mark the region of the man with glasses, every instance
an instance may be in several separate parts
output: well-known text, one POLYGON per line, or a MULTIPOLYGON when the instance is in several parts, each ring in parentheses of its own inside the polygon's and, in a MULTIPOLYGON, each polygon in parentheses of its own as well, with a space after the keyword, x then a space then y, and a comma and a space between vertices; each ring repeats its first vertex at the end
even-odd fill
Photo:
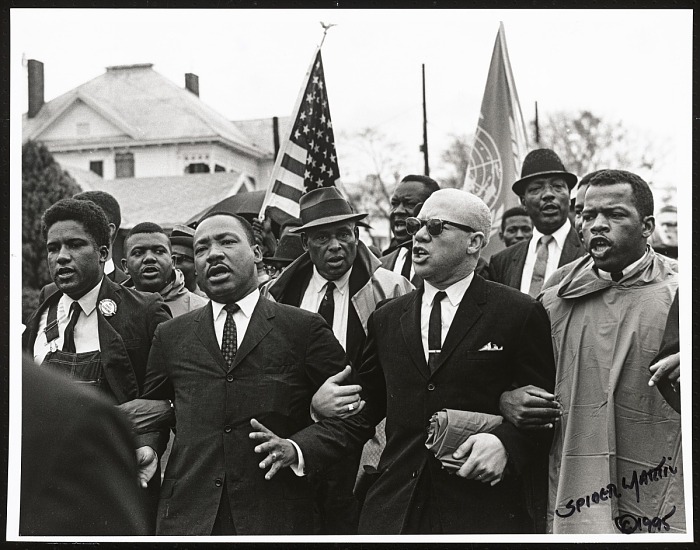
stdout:
MULTIPOLYGON (((412 290, 411 284, 402 276, 382 268, 379 261, 360 240, 356 222, 366 217, 365 213, 354 213, 348 203, 334 186, 313 190, 302 196, 300 202, 301 226, 289 230, 295 234, 300 234, 305 253, 298 258, 271 284, 262 289, 264 295, 277 301, 321 314, 346 352, 347 360, 354 370, 359 368, 366 335, 367 319, 380 301, 402 295, 412 290)), ((358 507, 352 493, 361 457, 355 456, 340 464, 318 483, 318 497, 322 523, 322 534, 355 534, 357 529, 358 507)), ((312 402, 315 413, 320 417, 349 415, 357 411, 361 405, 357 385, 341 385, 351 377, 349 367, 338 377, 331 377, 316 394, 312 402)))
POLYGON ((368 417, 374 422, 386 415, 386 446, 378 466, 379 476, 368 491, 360 519, 359 534, 525 533, 533 530, 521 494, 521 472, 539 447, 547 445, 546 436, 521 431, 505 420, 489 433, 476 433, 465 439, 450 459, 462 463, 452 470, 446 468, 426 446, 426 429, 433 414, 446 409, 497 416, 499 396, 513 384, 533 384, 553 389, 554 367, 549 321, 542 305, 532 298, 509 288, 486 281, 474 272, 482 248, 487 244, 491 223, 490 209, 477 197, 459 189, 442 189, 429 196, 418 217, 406 219, 406 231, 413 235, 412 258, 417 273, 425 280, 423 288, 382 305, 369 317, 367 342, 360 374, 368 417))

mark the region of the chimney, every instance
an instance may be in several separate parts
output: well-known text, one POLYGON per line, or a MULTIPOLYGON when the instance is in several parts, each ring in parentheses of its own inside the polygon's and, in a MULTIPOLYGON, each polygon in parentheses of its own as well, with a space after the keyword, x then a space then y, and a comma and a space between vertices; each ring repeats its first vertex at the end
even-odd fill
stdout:
POLYGON ((27 64, 28 70, 28 118, 34 118, 44 104, 44 66, 42 62, 33 59, 29 59, 27 64))
POLYGON ((185 73, 185 88, 195 95, 199 97, 199 79, 197 75, 192 73, 185 73))

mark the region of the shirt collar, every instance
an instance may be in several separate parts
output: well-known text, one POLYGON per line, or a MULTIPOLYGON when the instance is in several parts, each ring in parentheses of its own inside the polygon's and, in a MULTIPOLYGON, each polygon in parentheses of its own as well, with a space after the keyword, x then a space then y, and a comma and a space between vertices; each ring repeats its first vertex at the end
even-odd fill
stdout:
MULTIPOLYGON (((309 289, 313 292, 325 292, 325 286, 329 281, 322 276, 318 271, 315 265, 314 265, 311 279, 309 283, 309 289)), ((349 280, 352 270, 352 265, 351 268, 337 280, 333 281, 340 294, 344 295, 348 288, 349 280)))
POLYGON ((60 300, 62 303, 64 311, 68 311, 73 301, 77 301, 79 303, 82 310, 85 315, 89 317, 96 307, 97 299, 103 279, 100 280, 95 287, 94 287, 77 300, 74 300, 64 293, 60 300))
MULTIPOLYGON (((563 250, 564 245, 569 232, 571 228, 571 225, 568 216, 564 224, 551 235, 552 235, 560 250, 563 250)), ((536 247, 539 240, 544 234, 539 231, 533 226, 533 233, 532 238, 530 242, 532 246, 536 247)))
MULTIPOLYGON (((444 290, 451 305, 455 307, 459 306, 464 295, 472 282, 474 275, 473 270, 468 276, 454 283, 444 290)), ((423 302, 431 305, 438 290, 428 282, 424 280, 424 287, 423 302)))
MULTIPOLYGON (((240 310, 246 317, 250 318, 260 297, 260 291, 256 288, 254 290, 243 298, 235 302, 239 306, 240 310)), ((213 313, 213 317, 215 320, 218 318, 226 303, 221 303, 212 299, 211 301, 213 313)))
POLYGON ((110 274, 115 271, 115 265, 113 261, 114 260, 110 258, 105 262, 104 269, 104 274, 106 275, 110 274))
MULTIPOLYGON (((636 261, 626 267, 622 271, 622 275, 623 277, 627 275, 633 271, 646 257, 650 253, 651 247, 647 245, 645 253, 636 261)), ((612 280, 611 273, 601 269, 595 268, 597 271, 600 278, 608 280, 612 280)))

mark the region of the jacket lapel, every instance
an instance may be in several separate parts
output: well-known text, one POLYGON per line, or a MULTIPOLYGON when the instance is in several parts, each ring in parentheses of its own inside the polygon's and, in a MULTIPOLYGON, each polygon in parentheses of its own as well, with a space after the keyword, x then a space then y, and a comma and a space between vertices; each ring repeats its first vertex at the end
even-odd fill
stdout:
POLYGON ((271 319, 273 319, 275 315, 270 303, 266 299, 261 297, 252 313, 250 321, 239 349, 237 350, 232 369, 239 365, 245 358, 260 342, 272 329, 271 319))
POLYGON ((213 310, 211 300, 205 306, 199 309, 195 319, 196 324, 194 331, 197 336, 216 362, 223 370, 227 370, 227 366, 215 334, 213 316, 213 310))
POLYGON ((573 226, 572 226, 566 238, 560 259, 558 267, 565 265, 576 259, 581 255, 580 252, 582 245, 578 236, 573 226))
POLYGON ((439 357, 438 362, 433 375, 443 366, 453 353, 458 345, 462 342, 476 322, 482 316, 482 309, 480 305, 486 303, 486 289, 484 281, 480 276, 475 275, 469 287, 465 293, 455 315, 442 347, 439 357))
POLYGON ((411 294, 413 299, 409 301, 400 320, 401 327, 405 345, 414 363, 424 378, 428 379, 431 375, 426 361, 422 343, 421 326, 420 319, 423 290, 419 291, 411 294))
POLYGON ((111 389, 120 403, 136 398, 139 394, 138 385, 132 364, 121 336, 114 326, 115 323, 119 323, 125 314, 119 307, 121 300, 121 287, 104 276, 98 295, 97 302, 98 337, 100 344, 100 355, 103 371, 111 389), (113 315, 105 317, 99 308, 102 300, 112 300, 116 305, 116 311, 113 315))
POLYGON ((507 285, 513 288, 520 289, 525 260, 526 258, 529 245, 531 238, 521 244, 520 243, 513 245, 514 249, 511 261, 510 280, 507 285))

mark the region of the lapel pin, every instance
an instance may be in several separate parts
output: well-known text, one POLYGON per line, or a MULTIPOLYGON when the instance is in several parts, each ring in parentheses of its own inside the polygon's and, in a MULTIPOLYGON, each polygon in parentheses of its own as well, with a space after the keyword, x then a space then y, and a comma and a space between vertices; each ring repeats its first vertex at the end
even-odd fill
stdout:
POLYGON ((116 313, 117 309, 117 305, 113 300, 109 299, 103 299, 98 303, 99 310, 103 316, 108 317, 112 316, 116 313))

